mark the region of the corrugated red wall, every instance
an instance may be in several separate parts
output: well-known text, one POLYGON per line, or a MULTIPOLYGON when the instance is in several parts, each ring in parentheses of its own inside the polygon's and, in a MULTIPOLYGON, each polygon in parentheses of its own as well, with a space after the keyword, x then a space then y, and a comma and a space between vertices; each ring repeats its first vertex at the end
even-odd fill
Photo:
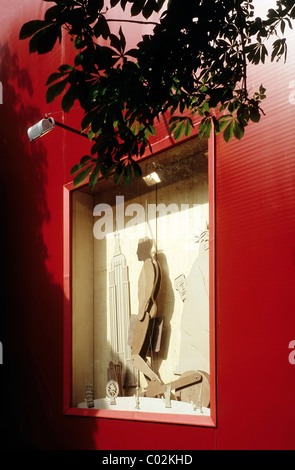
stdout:
MULTIPOLYGON (((54 118, 77 128, 79 124, 79 109, 75 109, 67 116, 62 115, 57 101, 48 106, 45 101, 45 82, 49 74, 61 63, 67 62, 68 50, 59 46, 50 57, 28 55, 28 43, 18 41, 19 29, 25 21, 42 16, 48 5, 38 0, 1 2, 0 61, 0 80, 3 86, 3 102, 0 106, 1 126, 1 240, 3 273, 0 340, 3 346, 3 362, 0 366, 4 444, 48 449, 295 449, 295 408, 294 404, 295 368, 289 361, 289 344, 295 337, 295 104, 294 32, 289 37, 289 62, 258 67, 249 71, 249 83, 255 91, 263 82, 268 96, 264 106, 266 115, 259 124, 251 125, 242 141, 225 144, 220 137, 216 143, 216 317, 217 427, 213 428, 67 416, 63 416, 63 185, 71 181, 70 168, 89 148, 87 141, 60 129, 31 144, 27 140, 26 129, 50 111, 54 118)), ((167 139, 163 128, 160 133, 159 149, 167 139)))

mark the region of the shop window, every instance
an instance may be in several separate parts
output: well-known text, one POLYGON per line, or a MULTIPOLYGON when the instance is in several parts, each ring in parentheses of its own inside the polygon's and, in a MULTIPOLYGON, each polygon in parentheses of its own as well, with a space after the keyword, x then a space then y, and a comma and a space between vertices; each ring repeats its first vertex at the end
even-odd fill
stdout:
POLYGON ((68 349, 65 356, 68 363, 66 386, 68 405, 65 410, 71 413, 118 418, 212 424, 212 400, 214 385, 213 339, 214 335, 214 311, 213 246, 212 242, 214 221, 210 193, 208 162, 208 143, 194 139, 143 161, 141 165, 144 178, 134 179, 129 187, 123 184, 114 185, 111 179, 99 181, 93 192, 87 186, 75 189, 70 185, 66 188, 67 202, 64 209, 68 212, 68 227, 65 231, 65 248, 68 253, 68 294, 66 330, 68 349))

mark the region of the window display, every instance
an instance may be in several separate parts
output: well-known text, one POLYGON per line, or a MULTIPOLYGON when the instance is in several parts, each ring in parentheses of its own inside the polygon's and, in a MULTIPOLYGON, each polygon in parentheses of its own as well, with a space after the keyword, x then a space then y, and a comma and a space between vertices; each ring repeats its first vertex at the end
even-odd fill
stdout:
POLYGON ((116 417, 117 411, 210 416, 210 284, 209 280, 210 262, 210 225, 208 175, 208 143, 193 139, 185 143, 145 160, 141 164, 144 178, 133 180, 130 186, 119 184, 115 186, 111 180, 99 181, 93 192, 87 186, 71 191, 71 296, 72 336, 71 407, 81 409, 109 410, 116 417))

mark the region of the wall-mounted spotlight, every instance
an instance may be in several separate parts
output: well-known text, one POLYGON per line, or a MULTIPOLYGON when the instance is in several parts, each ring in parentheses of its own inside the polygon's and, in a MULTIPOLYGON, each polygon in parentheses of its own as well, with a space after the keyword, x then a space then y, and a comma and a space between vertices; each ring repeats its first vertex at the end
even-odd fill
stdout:
MULTIPOLYGON (((30 127, 27 131, 28 136, 30 140, 31 141, 35 140, 51 131, 56 126, 63 128, 83 137, 86 137, 89 141, 88 135, 59 122, 54 120, 52 117, 47 117, 43 119, 42 119, 37 123, 30 127)), ((93 138, 92 140, 97 140, 93 138)))
POLYGON ((35 140, 40 137, 51 131, 55 126, 55 122, 53 118, 49 117, 51 118, 45 118, 41 120, 27 130, 27 133, 30 140, 31 141, 35 140))

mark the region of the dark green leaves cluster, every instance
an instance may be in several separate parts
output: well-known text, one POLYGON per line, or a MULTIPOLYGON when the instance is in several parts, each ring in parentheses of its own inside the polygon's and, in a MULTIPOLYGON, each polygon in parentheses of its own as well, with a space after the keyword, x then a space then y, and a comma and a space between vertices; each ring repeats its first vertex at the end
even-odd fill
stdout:
POLYGON ((46 100, 51 103, 57 95, 62 95, 61 108, 68 113, 77 100, 84 112, 80 130, 87 132, 92 145, 90 155, 84 156, 72 170, 75 184, 80 184, 89 176, 90 187, 94 187, 100 175, 106 178, 113 172, 115 183, 121 178, 128 185, 133 175, 140 176, 141 171, 137 161, 145 152, 155 131, 155 123, 164 114, 168 118, 171 132, 176 140, 190 136, 195 122, 194 115, 199 117, 199 137, 210 136, 213 129, 216 134, 222 133, 227 142, 234 138, 241 139, 249 122, 258 122, 263 112, 260 105, 265 96, 263 85, 250 97, 247 86, 247 65, 264 63, 269 55, 272 61, 287 57, 287 44, 284 35, 287 26, 291 28, 295 15, 295 0, 276 1, 276 8, 269 9, 266 18, 255 17, 253 0, 168 0, 109 0, 55 0, 48 9, 43 20, 32 20, 23 26, 20 33, 20 39, 30 38, 29 46, 30 52, 49 53, 65 34, 70 38, 76 51, 74 63, 63 65, 48 77, 46 100), (133 22, 146 23, 153 32, 142 36, 136 48, 129 50, 124 27, 132 27, 133 22), (125 20, 118 21, 114 13, 119 8, 125 11, 125 20))

